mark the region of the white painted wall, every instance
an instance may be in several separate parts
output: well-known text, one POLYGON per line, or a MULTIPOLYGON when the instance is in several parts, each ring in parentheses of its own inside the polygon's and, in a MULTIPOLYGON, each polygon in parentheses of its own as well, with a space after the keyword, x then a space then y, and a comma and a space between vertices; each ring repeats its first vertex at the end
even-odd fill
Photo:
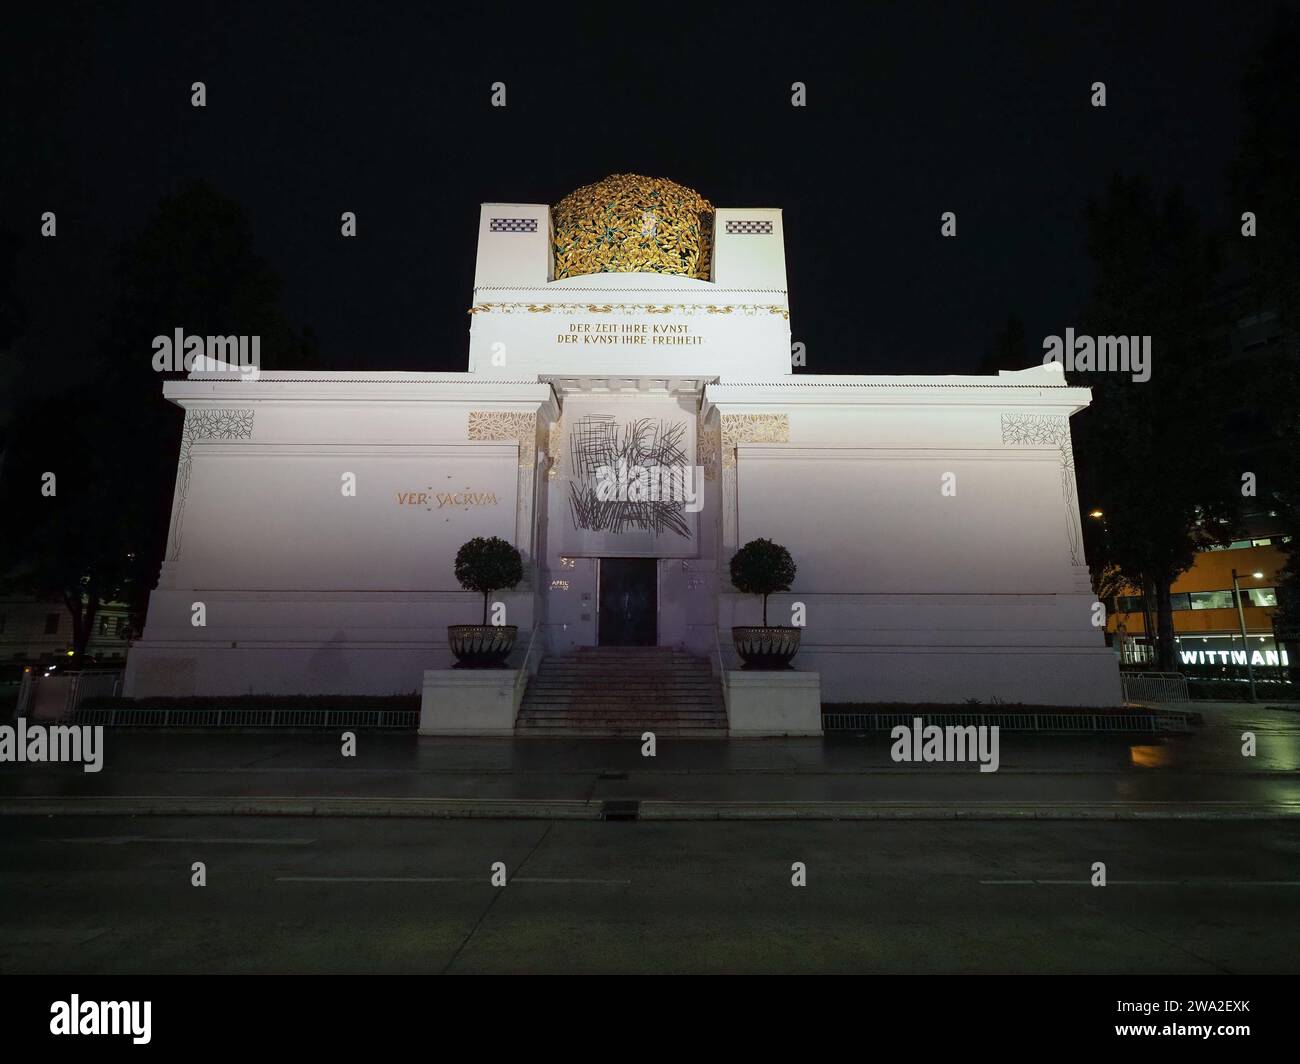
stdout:
MULTIPOLYGON (((946 386, 893 385, 885 377, 791 387, 734 384, 710 387, 709 394, 721 413, 778 413, 789 418, 789 443, 742 443, 735 452, 735 505, 737 545, 762 536, 788 546, 799 568, 793 590, 769 600, 769 623, 791 623, 793 603, 802 603, 807 618, 797 667, 819 670, 826 701, 1037 702, 1068 705, 1108 705, 1119 700, 1118 667, 1100 629, 1092 627, 1092 596, 1077 535, 1078 517, 1066 420, 1082 398, 1074 388, 1016 386, 1014 377, 1002 388, 977 378, 946 386), (946 473, 955 473, 955 495, 942 494, 946 473)), ((719 630, 759 622, 759 601, 727 590, 719 599, 719 630)), ((725 572, 732 545, 719 566, 725 572)))
MULTIPOLYGON (((268 375, 255 384, 194 380, 170 384, 167 391, 199 420, 214 411, 240 411, 238 431, 193 432, 180 467, 170 553, 151 601, 145 630, 128 659, 127 694, 400 693, 418 689, 425 669, 450 665, 445 626, 481 620, 482 596, 459 589, 451 564, 461 543, 475 536, 499 536, 516 544, 531 563, 535 453, 516 439, 468 439, 471 410, 549 418, 552 405, 548 386, 442 380, 386 380, 384 375, 268 375), (344 472, 356 477, 356 496, 342 494, 344 472), (194 625, 195 603, 203 603, 206 625, 194 625)), ((517 590, 497 595, 526 640, 533 626, 534 589, 532 572, 517 590)))

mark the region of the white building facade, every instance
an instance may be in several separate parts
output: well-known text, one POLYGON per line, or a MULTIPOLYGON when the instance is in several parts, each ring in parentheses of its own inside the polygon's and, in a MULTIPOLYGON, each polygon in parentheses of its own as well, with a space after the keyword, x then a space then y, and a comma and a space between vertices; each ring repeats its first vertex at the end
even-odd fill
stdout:
MULTIPOLYGON (((793 375, 781 211, 719 208, 702 217, 707 255, 690 276, 620 265, 589 273, 547 204, 484 204, 481 213, 467 373, 196 373, 163 389, 186 412, 168 548, 143 635, 128 659, 127 695, 410 693, 420 688, 423 671, 451 665, 445 626, 480 621, 483 599, 456 584, 452 562, 459 545, 475 536, 502 536, 524 554, 526 581, 497 595, 523 646, 540 645, 548 655, 605 643, 651 643, 727 660, 732 624, 758 624, 760 601, 731 589, 728 562, 739 545, 759 536, 786 545, 799 568, 793 588, 769 601, 770 623, 804 622, 797 668, 819 672, 824 702, 1011 702, 1103 706, 1120 701, 1117 661, 1096 624, 1076 500, 1069 420, 1090 398, 1048 366, 990 377, 793 375), (603 498, 593 480, 598 468, 681 470, 671 499, 603 498)), ((641 208, 649 241, 674 250, 673 235, 658 230, 653 193, 641 208)))

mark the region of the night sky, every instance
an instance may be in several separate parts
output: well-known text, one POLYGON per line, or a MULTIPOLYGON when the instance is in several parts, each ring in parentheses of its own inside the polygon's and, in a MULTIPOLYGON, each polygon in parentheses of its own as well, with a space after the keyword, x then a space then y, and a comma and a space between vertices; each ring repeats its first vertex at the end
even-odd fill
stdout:
POLYGON ((18 272, 33 323, 23 343, 50 356, 36 390, 65 380, 103 318, 114 246, 140 227, 160 198, 199 176, 249 209, 261 253, 284 280, 283 308, 294 327, 312 326, 328 363, 355 369, 464 370, 479 202, 555 202, 571 189, 618 171, 664 176, 697 189, 717 206, 784 208, 794 338, 807 344, 808 372, 970 373, 1011 311, 1025 319, 1031 354, 1044 336, 1076 323, 1091 281, 1083 243, 1083 208, 1115 172, 1147 174, 1159 189, 1179 182, 1208 225, 1234 224, 1224 168, 1238 147, 1240 75, 1271 9, 1238 4, 858 5, 854 15, 790 3, 767 14, 745 4, 716 15, 695 4, 624 5, 592 16, 566 4, 459 14, 425 2, 398 13, 369 6, 189 5, 96 5, 10 20, 2 35, 0 224, 26 237, 18 272), (59 237, 39 238, 41 211, 58 212, 59 237), (958 239, 939 237, 942 211, 958 212, 958 239), (357 212, 358 238, 340 237, 339 214, 357 212), (490 107, 491 82, 507 83, 508 108, 490 107), (207 109, 190 106, 190 84, 207 82, 207 109), (1094 80, 1107 83, 1108 107, 1089 106, 1094 80), (808 107, 790 106, 790 84, 807 83, 808 107))

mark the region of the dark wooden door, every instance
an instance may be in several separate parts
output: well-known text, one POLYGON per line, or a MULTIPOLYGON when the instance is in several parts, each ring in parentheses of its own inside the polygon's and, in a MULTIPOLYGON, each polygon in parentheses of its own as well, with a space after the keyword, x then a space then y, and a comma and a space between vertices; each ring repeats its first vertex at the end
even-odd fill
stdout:
POLYGON ((652 646, 657 644, 657 565, 655 559, 605 558, 599 562, 599 626, 598 641, 600 646, 652 646))

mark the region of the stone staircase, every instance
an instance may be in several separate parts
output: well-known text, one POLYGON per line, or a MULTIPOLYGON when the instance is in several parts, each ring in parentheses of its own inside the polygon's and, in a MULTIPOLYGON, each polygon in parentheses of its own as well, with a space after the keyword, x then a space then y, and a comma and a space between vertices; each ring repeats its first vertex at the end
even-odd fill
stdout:
POLYGON ((658 736, 726 737, 727 723, 721 686, 708 661, 668 647, 581 647, 569 654, 545 657, 528 685, 518 715, 516 735, 568 735, 639 736, 648 729, 658 736))

